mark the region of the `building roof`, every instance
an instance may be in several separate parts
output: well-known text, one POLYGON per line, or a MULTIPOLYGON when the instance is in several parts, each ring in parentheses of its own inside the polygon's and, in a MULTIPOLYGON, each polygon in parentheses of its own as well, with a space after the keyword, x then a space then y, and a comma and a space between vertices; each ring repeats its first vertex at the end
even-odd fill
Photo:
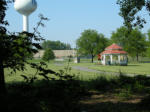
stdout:
POLYGON ((102 52, 101 55, 106 54, 127 54, 127 52, 122 50, 124 49, 116 44, 113 44, 111 45, 104 49, 106 50, 102 52))

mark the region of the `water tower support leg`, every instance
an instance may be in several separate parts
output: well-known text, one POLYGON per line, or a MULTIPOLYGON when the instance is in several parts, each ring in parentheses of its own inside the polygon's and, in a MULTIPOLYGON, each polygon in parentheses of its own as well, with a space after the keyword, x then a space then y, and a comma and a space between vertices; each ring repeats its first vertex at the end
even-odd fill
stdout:
POLYGON ((24 31, 28 32, 29 30, 29 23, 28 16, 23 15, 23 31, 24 31))

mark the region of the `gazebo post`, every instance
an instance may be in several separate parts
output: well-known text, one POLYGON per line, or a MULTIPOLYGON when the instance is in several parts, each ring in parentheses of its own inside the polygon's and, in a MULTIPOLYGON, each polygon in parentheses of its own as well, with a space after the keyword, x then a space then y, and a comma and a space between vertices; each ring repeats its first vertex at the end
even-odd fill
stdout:
POLYGON ((113 61, 113 55, 111 53, 110 57, 111 65, 113 61))
POLYGON ((120 63, 120 55, 119 53, 118 57, 119 65, 120 63))
POLYGON ((104 59, 103 57, 104 63, 105 66, 106 64, 106 55, 104 53, 104 59))

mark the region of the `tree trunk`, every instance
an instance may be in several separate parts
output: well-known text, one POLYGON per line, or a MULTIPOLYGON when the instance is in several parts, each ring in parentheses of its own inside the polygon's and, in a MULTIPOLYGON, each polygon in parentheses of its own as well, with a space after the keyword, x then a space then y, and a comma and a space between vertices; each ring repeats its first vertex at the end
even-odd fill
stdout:
POLYGON ((4 73, 4 69, 3 64, 1 59, 0 62, 0 94, 5 94, 6 93, 5 80, 4 73))
POLYGON ((91 59, 92 57, 91 61, 93 64, 94 60, 93 62, 94 56, 93 54, 92 56, 91 59))
POLYGON ((139 56, 137 52, 136 57, 138 63, 139 60, 139 56))

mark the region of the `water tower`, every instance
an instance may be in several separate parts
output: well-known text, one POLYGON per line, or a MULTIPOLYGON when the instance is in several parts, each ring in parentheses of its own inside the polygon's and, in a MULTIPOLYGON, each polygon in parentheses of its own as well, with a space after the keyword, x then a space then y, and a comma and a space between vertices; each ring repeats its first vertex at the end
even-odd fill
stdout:
POLYGON ((29 19, 28 18, 31 13, 35 11, 37 7, 37 3, 36 0, 15 0, 14 5, 15 8, 19 13, 23 15, 23 31, 24 31, 28 32, 29 30, 29 19))

